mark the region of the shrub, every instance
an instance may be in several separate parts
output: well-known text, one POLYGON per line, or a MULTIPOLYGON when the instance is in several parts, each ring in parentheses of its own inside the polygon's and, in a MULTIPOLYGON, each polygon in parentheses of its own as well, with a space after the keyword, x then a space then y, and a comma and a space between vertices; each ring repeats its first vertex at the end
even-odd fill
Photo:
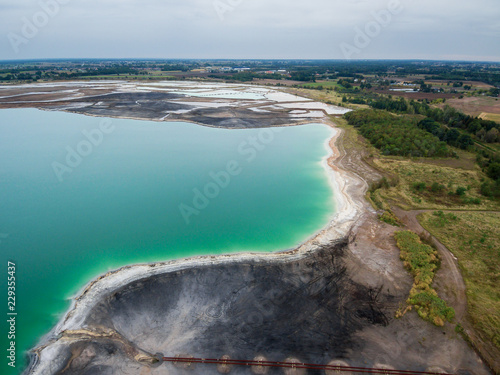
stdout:
MULTIPOLYGON (((436 292, 431 285, 439 265, 439 260, 437 251, 430 246, 422 242, 418 235, 410 231, 402 231, 396 233, 394 236, 401 251, 400 256, 404 263, 405 268, 411 273, 414 278, 414 283, 407 301, 409 305, 414 307, 421 318, 438 326, 443 326, 445 321, 451 322, 455 315, 453 308, 447 306, 446 302, 439 298, 436 292)), ((437 211, 436 216, 441 217, 445 214, 437 211)))
POLYGON ((431 187, 431 191, 436 193, 441 192, 445 189, 445 186, 436 182, 434 182, 431 187))
POLYGON ((498 181, 487 181, 483 182, 480 188, 480 192, 483 196, 490 197, 500 197, 500 180, 496 180, 498 181))
POLYGON ((462 187, 458 187, 456 190, 456 195, 459 196, 464 196, 467 190, 466 188, 462 187))
POLYGON ((478 198, 476 198, 466 197, 462 199, 463 203, 468 204, 480 205, 481 204, 481 200, 478 198))
POLYGON ((400 222, 398 218, 394 215, 392 211, 388 210, 381 215, 379 217, 380 220, 390 225, 398 227, 400 226, 400 222))
POLYGON ((494 180, 496 180, 500 179, 500 163, 493 163, 491 164, 490 164, 487 170, 487 172, 488 176, 494 180))
POLYGON ((426 184, 423 182, 417 182, 412 184, 412 187, 415 191, 420 192, 424 191, 426 187, 426 184))

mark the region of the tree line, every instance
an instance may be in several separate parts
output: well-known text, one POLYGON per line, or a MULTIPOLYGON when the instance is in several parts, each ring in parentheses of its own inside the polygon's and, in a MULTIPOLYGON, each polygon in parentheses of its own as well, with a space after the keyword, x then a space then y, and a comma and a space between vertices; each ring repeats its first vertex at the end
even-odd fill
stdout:
POLYGON ((395 116, 385 111, 370 109, 365 109, 347 113, 345 116, 349 124, 355 126, 363 136, 367 139, 377 148, 381 150, 384 155, 395 155, 411 157, 447 157, 455 155, 442 140, 418 126, 415 118, 408 116, 395 116))
POLYGON ((479 140, 488 143, 500 142, 500 124, 493 121, 482 119, 467 115, 450 106, 445 105, 443 109, 430 106, 426 101, 407 100, 404 98, 393 99, 392 97, 381 97, 367 102, 372 108, 381 109, 396 113, 415 114, 424 116, 444 125, 449 128, 454 128, 462 130, 479 140))

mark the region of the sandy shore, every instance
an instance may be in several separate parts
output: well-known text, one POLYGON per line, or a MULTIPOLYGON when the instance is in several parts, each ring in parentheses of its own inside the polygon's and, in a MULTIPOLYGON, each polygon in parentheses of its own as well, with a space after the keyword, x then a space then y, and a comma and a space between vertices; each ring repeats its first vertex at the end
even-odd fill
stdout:
POLYGON ((308 239, 297 248, 269 254, 255 253, 240 253, 216 256, 203 256, 158 263, 126 266, 98 277, 85 286, 77 295, 68 311, 63 318, 51 332, 42 338, 37 347, 33 351, 32 363, 29 370, 33 374, 43 374, 48 370, 53 356, 57 356, 57 350, 52 350, 57 341, 57 337, 63 332, 81 329, 88 314, 95 305, 107 295, 129 283, 154 276, 200 266, 211 266, 230 263, 261 262, 279 261, 288 262, 302 258, 322 246, 349 236, 351 230, 364 211, 363 203, 354 201, 349 190, 355 189, 363 195, 367 184, 349 172, 343 170, 339 165, 342 156, 337 145, 342 130, 335 127, 333 123, 325 119, 323 123, 332 128, 332 137, 326 141, 325 145, 329 151, 322 162, 334 192, 335 202, 335 215, 326 227, 308 239))

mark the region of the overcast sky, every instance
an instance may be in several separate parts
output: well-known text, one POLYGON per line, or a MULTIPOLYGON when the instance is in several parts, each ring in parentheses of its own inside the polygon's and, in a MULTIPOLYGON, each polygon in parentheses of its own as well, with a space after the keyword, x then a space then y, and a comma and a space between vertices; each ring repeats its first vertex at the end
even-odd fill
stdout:
POLYGON ((312 59, 430 59, 500 61, 500 0, 229 0, 0 0, 0 59, 85 58, 185 58, 312 59))

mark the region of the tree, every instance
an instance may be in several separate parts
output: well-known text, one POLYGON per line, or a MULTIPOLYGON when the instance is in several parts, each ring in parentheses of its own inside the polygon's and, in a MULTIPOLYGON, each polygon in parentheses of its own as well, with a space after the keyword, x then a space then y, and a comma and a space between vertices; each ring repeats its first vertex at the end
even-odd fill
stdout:
POLYGON ((456 129, 452 129, 445 133, 444 140, 449 143, 457 141, 460 135, 459 131, 456 129))
POLYGON ((499 140, 499 130, 495 128, 491 128, 486 134, 484 140, 488 143, 493 143, 499 140))
POLYGON ((498 88, 491 88, 488 93, 488 95, 494 97, 498 97, 500 94, 500 89, 498 88))
POLYGON ((499 180, 500 178, 500 163, 493 163, 491 164, 490 164, 487 170, 487 173, 489 177, 495 180, 499 180))
POLYGON ((481 128, 478 132, 477 130, 476 136, 480 141, 484 141, 484 140, 486 136, 486 130, 483 128, 481 128))
POLYGON ((459 148, 466 150, 468 147, 474 145, 474 141, 472 139, 469 135, 464 134, 460 136, 457 141, 459 148))

